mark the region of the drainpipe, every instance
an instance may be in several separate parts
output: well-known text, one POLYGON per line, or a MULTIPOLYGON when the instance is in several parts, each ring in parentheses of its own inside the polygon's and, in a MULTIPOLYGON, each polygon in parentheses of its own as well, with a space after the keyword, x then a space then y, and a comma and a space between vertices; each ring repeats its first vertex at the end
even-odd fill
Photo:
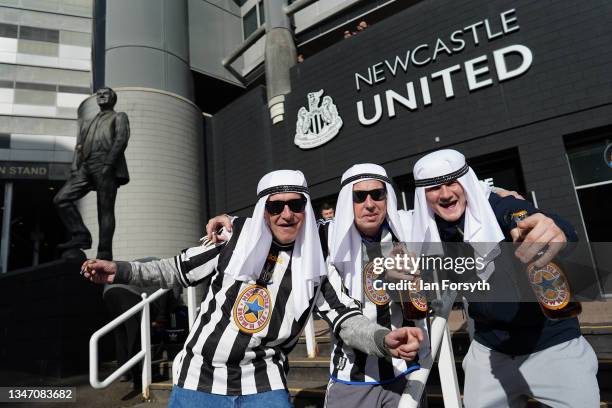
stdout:
POLYGON ((284 121, 284 107, 285 95, 291 92, 290 69, 296 62, 297 57, 295 44, 291 27, 290 18, 285 14, 284 9, 287 5, 287 0, 264 0, 264 7, 267 29, 265 48, 265 70, 267 89, 268 106, 273 125, 284 121))

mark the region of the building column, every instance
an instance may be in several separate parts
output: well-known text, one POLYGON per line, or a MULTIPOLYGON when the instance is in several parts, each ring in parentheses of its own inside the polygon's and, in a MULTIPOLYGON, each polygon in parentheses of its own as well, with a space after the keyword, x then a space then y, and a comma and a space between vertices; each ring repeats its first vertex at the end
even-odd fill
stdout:
POLYGON ((273 125, 284 121, 284 106, 285 96, 291 92, 290 69, 295 65, 297 57, 295 44, 289 18, 283 11, 283 7, 287 4, 286 0, 264 0, 265 11, 267 28, 264 59, 268 105, 273 125))

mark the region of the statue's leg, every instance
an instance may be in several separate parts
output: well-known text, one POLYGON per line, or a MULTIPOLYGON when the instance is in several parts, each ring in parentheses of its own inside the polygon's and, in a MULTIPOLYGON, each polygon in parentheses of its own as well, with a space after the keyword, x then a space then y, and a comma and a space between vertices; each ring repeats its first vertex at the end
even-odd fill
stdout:
POLYGON ((65 227, 67 228, 71 235, 70 241, 57 246, 61 249, 74 248, 87 249, 91 248, 91 234, 83 222, 82 218, 75 204, 75 202, 87 194, 92 188, 84 171, 74 172, 55 196, 53 201, 59 215, 65 227))
POLYGON ((115 216, 114 209, 118 185, 114 176, 105 178, 100 176, 98 179, 97 192, 98 219, 99 227, 99 237, 98 252, 97 259, 103 259, 112 260, 112 243, 115 227, 115 216))

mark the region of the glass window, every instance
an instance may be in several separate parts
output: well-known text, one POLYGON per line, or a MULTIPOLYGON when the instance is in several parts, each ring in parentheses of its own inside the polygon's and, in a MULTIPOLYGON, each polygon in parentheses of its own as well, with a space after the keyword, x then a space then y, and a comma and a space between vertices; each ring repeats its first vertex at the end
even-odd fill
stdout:
MULTIPOLYGON (((577 187, 584 185, 608 181, 612 181, 612 168, 607 164, 612 162, 612 157, 605 157, 606 149, 612 142, 612 135, 609 137, 576 147, 568 148, 567 153, 576 188, 577 187)), ((608 156, 612 154, 612 147, 608 147, 607 152, 608 156)))
POLYGON ((39 55, 45 56, 56 57, 59 55, 59 44, 50 43, 50 42, 35 41, 20 39, 18 42, 18 51, 19 53, 39 55))
POLYGON ((257 12, 256 7, 254 7, 246 13, 243 18, 243 28, 244 40, 255 31, 258 27, 257 15, 256 12, 257 12))
MULTIPOLYGON (((52 261, 57 258, 56 244, 65 241, 66 231, 53 205, 53 199, 58 190, 62 187, 64 180, 15 180, 14 184, 12 214, 12 220, 10 229, 11 239, 8 270, 13 270, 52 261), (35 201, 31 197, 36 197, 35 201)), ((62 171, 65 165, 53 164, 62 171)))
POLYGON ((87 33, 71 31, 67 31, 61 30, 60 33, 60 38, 59 42, 62 44, 79 46, 86 47, 91 47, 91 34, 87 33))
POLYGON ((18 26, 16 25, 8 24, 4 23, 0 23, 0 37, 11 38, 17 38, 18 30, 18 26))
POLYGON ((0 88, 13 88, 14 84, 14 82, 9 80, 0 80, 0 88))
POLYGON ((83 87, 89 87, 90 83, 90 73, 78 71, 68 71, 59 69, 31 66, 18 66, 6 64, 0 64, 0 79, 14 79, 20 82, 30 82, 56 84, 63 85, 83 87), (12 67, 13 71, 4 74, 4 67, 12 67))
POLYGON ((92 16, 92 6, 93 0, 62 0, 62 9, 65 13, 78 15, 85 16, 92 16))
POLYGON ((260 26, 264 24, 265 22, 265 13, 263 1, 260 1, 258 5, 259 15, 259 24, 260 26))
POLYGON ((56 92, 58 86, 49 84, 34 83, 20 82, 16 82, 15 84, 15 88, 18 89, 25 89, 34 90, 47 91, 56 92))
POLYGON ((53 43, 59 43, 59 30, 53 30, 34 27, 25 26, 21 26, 19 32, 19 39, 41 41, 53 43))
POLYGON ((15 65, 7 64, 0 64, 0 79, 5 80, 13 81, 15 77, 16 67, 15 65))
POLYGON ((55 106, 56 102, 56 92, 39 91, 35 90, 23 89, 15 89, 14 104, 32 105, 36 105, 55 106))
POLYGON ((4 133, 0 133, 0 148, 10 148, 10 134, 4 133))
POLYGON ((86 87, 68 86, 61 86, 60 84, 58 91, 60 92, 69 93, 88 94, 88 95, 92 93, 90 88, 86 87))

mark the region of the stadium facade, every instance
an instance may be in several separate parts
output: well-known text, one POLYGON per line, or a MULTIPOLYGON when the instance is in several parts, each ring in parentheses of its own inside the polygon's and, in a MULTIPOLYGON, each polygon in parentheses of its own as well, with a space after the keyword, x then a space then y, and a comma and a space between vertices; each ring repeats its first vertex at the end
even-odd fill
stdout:
MULTIPOLYGON (((255 202, 255 183, 267 170, 296 167, 307 175, 315 202, 334 199, 342 172, 356 162, 374 162, 385 166, 397 185, 402 207, 412 207, 411 167, 424 153, 447 147, 462 151, 480 176, 495 184, 522 192, 541 207, 556 212, 574 222, 582 239, 607 242, 612 215, 601 208, 612 198, 612 167, 609 144, 612 140, 611 16, 612 3, 597 1, 567 1, 559 3, 520 1, 376 1, 340 0, 284 2, 280 0, 97 0, 94 12, 94 88, 106 84, 116 89, 120 100, 116 109, 128 112, 133 133, 126 154, 132 181, 120 189, 117 200, 118 226, 115 241, 116 258, 131 259, 150 255, 167 256, 198 241, 207 215, 223 212, 247 215, 255 202), (356 30, 361 21, 368 23, 365 30, 356 30)), ((95 228, 95 198, 89 196, 82 205, 88 224, 95 228)), ((80 107, 82 116, 96 111, 91 98, 80 107)))

